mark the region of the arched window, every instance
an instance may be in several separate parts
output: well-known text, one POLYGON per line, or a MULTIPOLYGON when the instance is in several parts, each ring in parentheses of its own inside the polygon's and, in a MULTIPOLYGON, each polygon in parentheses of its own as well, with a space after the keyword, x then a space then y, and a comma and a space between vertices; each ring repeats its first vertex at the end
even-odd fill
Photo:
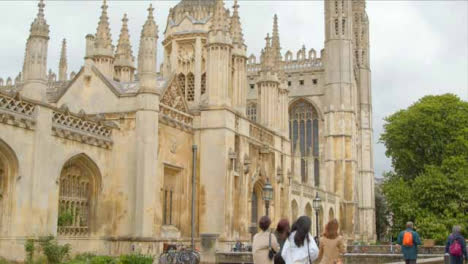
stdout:
MULTIPOLYGON (((301 159, 301 167, 300 172, 302 181, 307 183, 308 177, 308 167, 312 166, 314 159, 318 159, 319 155, 319 123, 317 111, 315 109, 311 104, 304 100, 299 100, 290 107, 290 116, 289 120, 291 129, 290 130, 290 137, 293 150, 293 154, 297 152, 296 148, 299 148, 301 159), (310 157, 314 157, 311 160, 310 157)), ((317 184, 318 175, 314 170, 314 175, 317 184)), ((318 168, 318 165, 313 167, 318 168)))
POLYGON ((320 170, 319 165, 320 167, 319 161, 316 157, 314 160, 314 174, 315 186, 320 186, 320 174, 319 172, 320 170))
POLYGON ((194 101, 195 92, 194 77, 193 73, 189 73, 187 76, 187 101, 194 101))
POLYGON ((178 73, 177 81, 180 88, 182 92, 185 98, 186 84, 186 79, 184 74, 180 73, 179 75, 178 73))
POLYGON ((95 213, 95 200, 99 183, 100 175, 96 165, 88 158, 82 154, 73 158, 66 163, 63 168, 60 176, 59 189, 58 233, 58 235, 65 236, 84 236, 90 234, 92 221, 95 213))
POLYGON ((18 171, 18 161, 14 152, 6 143, 0 140, 0 234, 7 234, 9 228, 8 223, 13 223, 11 219, 9 219, 11 216, 11 211, 14 200, 14 184, 15 184, 18 171))
POLYGON ((205 94, 206 92, 206 73, 203 73, 201 77, 201 94, 205 94))
POLYGON ((257 105, 254 103, 250 103, 249 105, 248 103, 247 110, 247 118, 248 118, 253 121, 255 122, 256 121, 257 111, 257 105))

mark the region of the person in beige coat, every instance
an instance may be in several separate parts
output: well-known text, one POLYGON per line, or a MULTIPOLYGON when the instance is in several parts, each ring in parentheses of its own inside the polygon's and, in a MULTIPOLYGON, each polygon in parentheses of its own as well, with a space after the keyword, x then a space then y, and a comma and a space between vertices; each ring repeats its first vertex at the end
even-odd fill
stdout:
POLYGON ((275 252, 279 252, 280 247, 278 243, 275 235, 268 230, 271 224, 271 220, 268 216, 264 216, 259 220, 259 225, 261 232, 256 234, 253 239, 252 247, 253 259, 254 264, 272 264, 274 260, 269 258, 269 252, 270 246, 275 252))
POLYGON ((344 241, 342 237, 338 235, 338 231, 339 225, 337 220, 333 219, 326 225, 324 235, 320 238, 319 249, 319 255, 318 259, 320 264, 339 264, 344 263, 341 254, 344 254, 346 251, 346 247, 344 241))

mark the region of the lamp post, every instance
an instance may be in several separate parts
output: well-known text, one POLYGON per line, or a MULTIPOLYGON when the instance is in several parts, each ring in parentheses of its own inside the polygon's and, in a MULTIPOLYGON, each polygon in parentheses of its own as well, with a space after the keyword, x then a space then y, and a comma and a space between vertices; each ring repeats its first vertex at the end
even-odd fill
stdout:
POLYGON ((265 202, 266 216, 269 216, 269 204, 270 202, 273 198, 273 188, 268 179, 264 187, 263 188, 263 199, 265 202))
POLYGON ((313 207, 315 211, 316 215, 316 229, 317 245, 319 242, 319 212, 321 208, 321 200, 317 191, 316 196, 313 201, 313 207))

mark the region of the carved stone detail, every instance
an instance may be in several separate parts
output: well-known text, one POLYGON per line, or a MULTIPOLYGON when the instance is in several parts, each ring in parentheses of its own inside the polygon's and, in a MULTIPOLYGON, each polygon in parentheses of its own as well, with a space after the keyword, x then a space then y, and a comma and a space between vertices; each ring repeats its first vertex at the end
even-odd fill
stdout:
POLYGON ((0 123, 11 125, 27 129, 33 130, 36 122, 34 116, 35 111, 36 107, 34 104, 28 102, 22 101, 18 94, 8 96, 4 94, 0 94, 0 123))

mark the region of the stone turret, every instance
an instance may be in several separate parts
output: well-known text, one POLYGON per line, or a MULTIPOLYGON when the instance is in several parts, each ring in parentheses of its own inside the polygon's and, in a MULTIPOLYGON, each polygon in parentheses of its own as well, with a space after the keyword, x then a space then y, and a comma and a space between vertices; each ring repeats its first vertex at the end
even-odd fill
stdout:
POLYGON ((59 64, 59 81, 66 81, 67 79, 67 66, 66 47, 66 39, 63 39, 62 43, 61 54, 59 64))
POLYGON ((38 100, 46 101, 47 77, 47 58, 49 35, 49 26, 45 20, 44 11, 45 4, 43 0, 40 0, 38 5, 39 9, 37 16, 31 25, 30 32, 26 45, 25 55, 23 67, 23 76, 24 86, 22 92, 23 96, 38 100))
POLYGON ((282 59, 281 52, 280 38, 279 34, 278 21, 278 17, 275 13, 274 17, 273 30, 272 35, 271 46, 274 59, 275 63, 278 67, 282 59))
POLYGON ((114 47, 112 44, 112 39, 110 31, 109 23, 109 19, 107 13, 107 5, 106 0, 103 0, 102 10, 95 37, 92 57, 95 65, 106 77, 112 79, 114 74, 114 47))
POLYGON ((357 68, 357 88, 359 92, 358 104, 359 130, 358 135, 361 139, 361 143, 358 147, 359 168, 358 181, 361 185, 357 189, 359 200, 359 215, 358 232, 362 240, 374 240, 375 228, 375 202, 373 198, 373 192, 369 191, 373 189, 374 183, 374 169, 372 147, 373 146, 371 85, 371 78, 369 62, 369 23, 366 11, 366 2, 362 0, 353 1, 352 7, 353 15, 353 35, 355 39, 353 40, 355 68, 357 68))
POLYGON ((232 87, 230 83, 231 71, 231 56, 232 44, 231 35, 229 31, 228 19, 223 0, 216 0, 212 22, 210 30, 208 34, 207 53, 207 83, 208 105, 212 106, 217 105, 222 105, 231 106, 232 92, 232 87))
POLYGON ((130 82, 134 80, 134 74, 135 70, 134 61, 128 28, 128 21, 127 14, 124 14, 122 21, 122 26, 120 35, 116 51, 114 67, 115 71, 115 78, 121 82, 130 82))
POLYGON ((245 114, 246 108, 247 79, 247 68, 246 64, 247 60, 246 53, 246 44, 245 46, 242 30, 239 14, 239 6, 237 0, 235 0, 233 8, 233 14, 231 18, 230 31, 232 37, 233 47, 232 53, 233 59, 233 74, 232 78, 233 96, 233 107, 237 110, 245 114))
POLYGON ((153 13, 154 9, 151 4, 148 10, 149 14, 141 32, 140 44, 138 58, 138 74, 140 82, 140 89, 147 90, 147 89, 156 90, 156 71, 157 63, 156 59, 157 51, 158 27, 155 23, 153 13))
POLYGON ((328 126, 325 136, 327 147, 330 151, 325 152, 325 159, 326 174, 334 178, 334 185, 337 195, 344 201, 341 205, 343 209, 341 217, 347 220, 341 225, 344 235, 353 236, 354 217, 357 212, 357 206, 355 199, 357 163, 356 150, 357 96, 355 84, 352 36, 352 7, 353 1, 337 0, 339 1, 325 1, 325 57, 324 61, 325 75, 324 85, 325 95, 325 122, 328 126))
POLYGON ((152 191, 155 187, 160 190, 163 179, 161 173, 155 169, 154 164, 158 163, 158 150, 153 146, 158 146, 159 142, 158 134, 159 122, 159 94, 157 88, 156 76, 158 28, 154 20, 153 13, 154 9, 151 4, 148 9, 149 14, 141 32, 138 60, 138 64, 139 88, 137 96, 136 121, 136 165, 137 169, 135 187, 134 226, 134 232, 136 237, 151 237, 155 236, 154 230, 160 230, 161 224, 161 218, 156 216, 162 211, 162 202, 159 195, 152 191))

